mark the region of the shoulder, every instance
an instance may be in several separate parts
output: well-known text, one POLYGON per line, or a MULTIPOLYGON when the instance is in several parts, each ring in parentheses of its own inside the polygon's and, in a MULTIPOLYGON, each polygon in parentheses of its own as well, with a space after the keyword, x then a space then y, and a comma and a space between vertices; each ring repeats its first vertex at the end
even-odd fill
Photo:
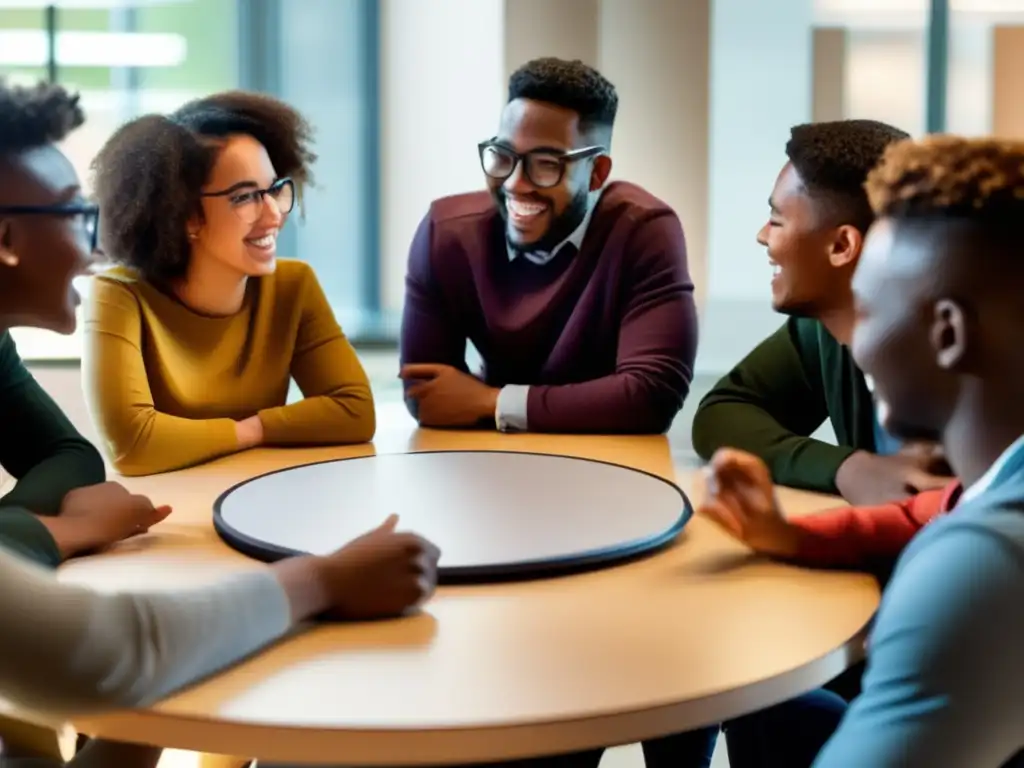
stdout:
POLYGON ((622 254, 631 265, 643 272, 660 267, 672 270, 687 270, 686 244, 681 222, 671 207, 636 184, 617 180, 605 187, 593 213, 587 234, 603 244, 603 250, 622 254))
POLYGON ((132 269, 125 267, 114 267, 94 276, 90 287, 89 301, 84 302, 88 320, 90 313, 90 308, 95 309, 98 304, 106 307, 115 307, 125 311, 138 312, 141 304, 147 302, 149 293, 156 290, 147 283, 132 269))
POLYGON ((605 187, 593 213, 591 228, 601 233, 601 239, 610 242, 620 239, 629 243, 629 250, 671 254, 680 253, 685 259, 685 240, 681 222, 675 211, 666 203, 636 184, 616 180, 605 187))
POLYGON ((296 259, 278 258, 275 271, 272 275, 261 278, 263 287, 261 294, 260 303, 272 311, 275 317, 286 316, 294 312, 305 312, 326 304, 326 298, 314 268, 307 262, 296 259))
POLYGON ((430 205, 427 216, 434 230, 452 230, 457 231, 478 226, 482 223, 491 221, 497 213, 494 201, 489 192, 485 191, 473 192, 447 196, 434 200, 430 205))
POLYGON ((277 291, 300 293, 311 285, 318 286, 319 282, 315 272, 311 265, 307 262, 296 259, 278 258, 276 264, 275 272, 268 278, 274 283, 277 291))
POLYGON ((878 640, 928 648, 933 656, 943 648, 951 650, 981 643, 1003 646, 1009 636, 1024 673, 1024 612, 1019 609, 1024 600, 1024 499, 982 498, 931 522, 908 546, 900 558, 879 612, 876 634, 878 640))
POLYGON ((487 255, 494 242, 495 225, 500 219, 496 206, 489 192, 479 191, 440 198, 433 201, 417 230, 409 254, 409 276, 423 280, 437 278, 437 266, 443 265, 442 276, 456 265, 487 255))
POLYGON ((630 182, 622 181, 614 181, 607 185, 603 191, 594 217, 618 219, 625 219, 638 224, 661 220, 678 223, 679 219, 675 211, 665 202, 638 185, 630 182))

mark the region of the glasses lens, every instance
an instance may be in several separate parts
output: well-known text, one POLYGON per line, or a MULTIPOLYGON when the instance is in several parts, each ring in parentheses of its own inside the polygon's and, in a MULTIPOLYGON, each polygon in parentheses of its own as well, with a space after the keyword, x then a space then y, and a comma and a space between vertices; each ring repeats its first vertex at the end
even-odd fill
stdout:
POLYGON ((514 169, 516 162, 515 156, 504 150, 498 147, 493 146, 489 146, 484 148, 481 154, 481 162, 484 173, 492 178, 501 179, 507 178, 511 174, 514 169))
POLYGON ((256 191, 252 191, 239 194, 231 198, 231 205, 237 216, 246 224, 252 224, 259 218, 262 208, 262 196, 260 192, 256 191))
POLYGON ((563 171, 563 165, 561 159, 556 156, 545 154, 532 154, 527 156, 527 174, 536 187, 551 187, 557 185, 561 179, 563 171))
POLYGON ((295 199, 293 183, 289 180, 285 180, 273 186, 267 193, 273 198, 282 214, 287 214, 291 212, 294 206, 295 199))

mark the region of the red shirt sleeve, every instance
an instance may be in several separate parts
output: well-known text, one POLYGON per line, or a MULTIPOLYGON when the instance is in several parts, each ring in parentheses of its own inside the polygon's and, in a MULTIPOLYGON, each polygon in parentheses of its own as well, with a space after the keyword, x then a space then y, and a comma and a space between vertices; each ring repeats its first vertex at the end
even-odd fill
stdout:
POLYGON ((823 567, 865 567, 872 561, 895 558, 919 530, 932 519, 950 509, 961 491, 960 483, 956 481, 943 488, 924 492, 900 501, 872 507, 841 507, 791 519, 790 523, 798 529, 801 535, 800 549, 794 560, 802 564, 823 567))

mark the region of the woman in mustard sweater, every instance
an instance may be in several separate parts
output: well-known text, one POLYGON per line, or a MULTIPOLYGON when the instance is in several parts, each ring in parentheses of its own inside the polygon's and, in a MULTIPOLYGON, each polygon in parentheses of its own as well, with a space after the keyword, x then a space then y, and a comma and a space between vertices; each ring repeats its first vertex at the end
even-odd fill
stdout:
POLYGON ((374 406, 367 376, 339 326, 312 269, 302 261, 276 259, 276 237, 311 178, 310 126, 299 113, 280 101, 255 93, 227 92, 190 102, 169 116, 149 115, 132 121, 113 135, 94 161, 95 189, 101 211, 100 233, 105 252, 118 266, 97 278, 85 310, 84 388, 89 406, 113 465, 125 476, 176 470, 258 445, 338 444, 370 441, 375 431, 374 406), (301 402, 285 405, 291 377, 305 396, 301 402))

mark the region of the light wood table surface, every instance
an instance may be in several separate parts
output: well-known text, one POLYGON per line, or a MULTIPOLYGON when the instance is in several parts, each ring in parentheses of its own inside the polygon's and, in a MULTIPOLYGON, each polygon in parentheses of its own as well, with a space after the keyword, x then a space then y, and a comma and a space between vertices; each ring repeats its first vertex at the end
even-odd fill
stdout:
MULTIPOLYGON (((80 731, 109 738, 208 752, 256 756, 264 760, 357 765, 406 765, 489 761, 629 743, 735 717, 818 687, 863 657, 864 635, 879 601, 879 588, 870 576, 803 570, 758 559, 702 518, 691 521, 676 544, 659 554, 626 565, 552 580, 443 588, 419 616, 375 624, 319 624, 282 642, 263 653, 152 708, 75 721, 80 731)), ((216 495, 240 480, 276 468, 330 458, 414 450, 493 449, 563 454, 616 462, 676 480, 696 504, 701 494, 699 472, 685 465, 675 468, 664 437, 576 437, 415 430, 411 419, 397 419, 382 428, 373 446, 323 449, 255 450, 186 471, 123 481, 133 490, 174 506, 173 516, 153 531, 106 554, 70 563, 59 571, 63 579, 105 589, 169 588, 203 583, 240 568, 261 567, 223 545, 212 529, 211 510, 216 495)), ((783 490, 779 494, 789 512, 804 512, 837 504, 835 499, 783 490)))

